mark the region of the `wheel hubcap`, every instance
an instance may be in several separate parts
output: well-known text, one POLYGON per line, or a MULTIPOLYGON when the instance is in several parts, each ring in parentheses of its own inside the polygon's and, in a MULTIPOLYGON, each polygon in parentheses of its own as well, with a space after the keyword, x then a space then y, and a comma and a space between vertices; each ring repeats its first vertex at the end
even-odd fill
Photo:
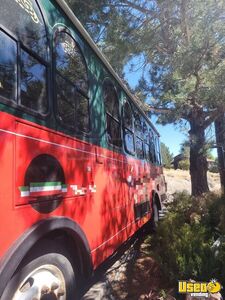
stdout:
POLYGON ((12 300, 66 300, 66 288, 65 281, 64 277, 62 273, 56 266, 52 265, 43 265, 33 271, 20 283, 18 288, 15 293, 12 300))

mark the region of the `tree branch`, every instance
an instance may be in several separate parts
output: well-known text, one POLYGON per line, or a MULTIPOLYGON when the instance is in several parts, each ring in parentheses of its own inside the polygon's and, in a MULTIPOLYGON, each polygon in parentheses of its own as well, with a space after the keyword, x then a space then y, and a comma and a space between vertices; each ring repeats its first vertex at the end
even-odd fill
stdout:
POLYGON ((137 10, 142 13, 147 14, 148 14, 148 15, 156 12, 153 10, 151 10, 136 4, 128 0, 123 0, 123 3, 126 3, 127 5, 128 6, 136 10, 137 10))
POLYGON ((217 108, 213 111, 211 113, 208 118, 205 119, 204 125, 204 129, 205 129, 212 123, 216 120, 218 116, 224 113, 225 113, 225 107, 219 107, 221 108, 217 108))
POLYGON ((161 108, 148 105, 149 112, 152 111, 155 113, 161 114, 165 114, 169 112, 172 113, 170 112, 175 112, 175 110, 173 109, 165 108, 161 108))

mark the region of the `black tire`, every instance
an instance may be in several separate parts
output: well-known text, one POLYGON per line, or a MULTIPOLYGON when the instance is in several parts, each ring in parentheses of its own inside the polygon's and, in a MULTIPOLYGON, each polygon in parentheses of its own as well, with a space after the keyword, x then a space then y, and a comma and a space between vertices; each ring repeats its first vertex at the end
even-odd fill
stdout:
MULTIPOLYGON (((24 260, 16 271, 4 290, 1 300, 10 300, 14 298, 15 293, 19 288, 24 281, 27 277, 31 273, 43 266, 51 266, 54 268, 59 269, 65 283, 66 300, 73 300, 77 299, 77 291, 76 286, 75 273, 69 256, 65 249, 59 247, 59 245, 53 244, 45 243, 38 246, 39 250, 35 250, 30 252, 31 254, 24 260)), ((56 297, 48 296, 44 296, 40 299, 59 299, 56 297)))
POLYGON ((149 222, 149 232, 152 233, 156 233, 157 231, 158 224, 159 220, 159 212, 158 207, 156 203, 155 199, 153 199, 152 208, 152 214, 151 218, 149 222))

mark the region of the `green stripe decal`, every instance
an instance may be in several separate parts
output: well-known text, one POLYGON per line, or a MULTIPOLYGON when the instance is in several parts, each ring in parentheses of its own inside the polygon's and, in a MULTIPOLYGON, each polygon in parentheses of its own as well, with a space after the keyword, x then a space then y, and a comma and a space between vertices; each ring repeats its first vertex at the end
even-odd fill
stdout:
POLYGON ((20 188, 19 186, 19 190, 22 192, 27 191, 29 191, 29 187, 25 186, 21 186, 20 188))
POLYGON ((61 184, 61 182, 39 182, 35 183, 30 183, 30 187, 40 187, 55 186, 60 186, 61 184))

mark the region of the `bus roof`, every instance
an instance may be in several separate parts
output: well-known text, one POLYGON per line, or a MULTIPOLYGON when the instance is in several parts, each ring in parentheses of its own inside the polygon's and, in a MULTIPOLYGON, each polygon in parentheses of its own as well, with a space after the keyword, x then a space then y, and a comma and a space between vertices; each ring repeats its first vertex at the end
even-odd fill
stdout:
POLYGON ((104 55, 99 49, 96 45, 93 40, 88 33, 81 23, 77 18, 69 7, 64 0, 55 0, 62 9, 66 14, 71 21, 79 31, 82 35, 86 41, 95 53, 105 65, 110 72, 120 85, 132 101, 137 107, 140 111, 145 117, 159 137, 159 133, 146 114, 137 103, 137 102, 132 94, 115 71, 114 70, 104 55))

